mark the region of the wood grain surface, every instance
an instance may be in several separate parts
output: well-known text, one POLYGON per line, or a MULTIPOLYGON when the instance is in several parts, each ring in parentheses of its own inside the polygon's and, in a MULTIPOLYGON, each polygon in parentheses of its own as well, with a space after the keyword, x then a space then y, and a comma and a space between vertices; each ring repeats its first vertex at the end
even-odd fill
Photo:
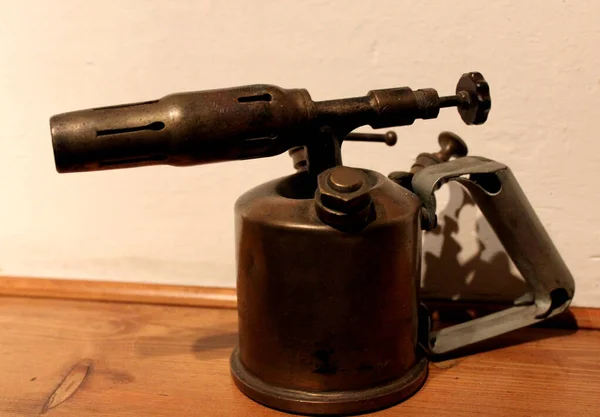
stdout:
MULTIPOLYGON (((37 416, 255 416, 259 417, 286 415, 258 405, 237 391, 230 378, 228 364, 229 354, 236 341, 236 310, 224 309, 9 297, 0 297, 0 417, 37 416)), ((431 364, 429 380, 418 393, 402 404, 373 414, 379 416, 597 416, 600 412, 600 332, 588 330, 566 330, 531 328, 516 332, 479 347, 479 352, 457 359, 431 364)))
MULTIPOLYGON (((230 288, 140 283, 60 279, 0 276, 0 295, 98 301, 104 301, 202 307, 237 308, 236 289, 230 288)), ((422 299, 432 311, 437 310, 452 315, 466 317, 465 312, 471 318, 507 308, 507 305, 495 305, 488 302, 473 302, 434 300, 422 299)), ((570 307, 568 311, 554 318, 546 326, 561 328, 600 329, 600 309, 594 308, 570 307)))
POLYGON ((0 295, 81 300, 174 305, 209 307, 236 308, 237 302, 235 289, 210 287, 143 283, 62 279, 19 277, 0 276, 0 295))

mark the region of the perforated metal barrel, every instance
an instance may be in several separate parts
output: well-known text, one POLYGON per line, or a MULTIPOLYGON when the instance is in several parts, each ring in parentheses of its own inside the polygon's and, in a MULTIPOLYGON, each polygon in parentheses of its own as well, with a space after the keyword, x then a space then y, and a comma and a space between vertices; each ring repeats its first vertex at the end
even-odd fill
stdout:
POLYGON ((315 212, 314 188, 307 173, 300 173, 259 186, 240 197, 235 206, 238 273, 239 344, 231 357, 232 373, 236 384, 245 394, 264 405, 290 412, 313 414, 341 414, 364 412, 392 405, 408 397, 421 386, 427 376, 427 363, 418 346, 418 291, 421 253, 420 202, 416 196, 378 173, 367 171, 371 187, 373 220, 361 231, 344 232, 323 223, 315 212))

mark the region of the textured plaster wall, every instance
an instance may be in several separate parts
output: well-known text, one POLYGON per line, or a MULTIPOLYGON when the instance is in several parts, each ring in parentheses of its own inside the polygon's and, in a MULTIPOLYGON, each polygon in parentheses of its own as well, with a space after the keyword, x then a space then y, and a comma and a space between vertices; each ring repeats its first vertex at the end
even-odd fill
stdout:
MULTIPOLYGON (((470 70, 482 71, 491 85, 494 105, 488 123, 481 127, 465 127, 454 110, 443 111, 438 119, 399 129, 399 144, 394 148, 370 144, 346 144, 344 162, 385 172, 407 169, 418 152, 437 149, 436 137, 440 130, 453 130, 464 137, 474 155, 488 156, 510 165, 575 276, 577 285, 576 305, 600 306, 600 220, 598 186, 600 95, 600 2, 547 0, 457 1, 177 1, 155 0, 52 1, 0 2, 0 274, 229 286, 235 285, 232 208, 235 198, 247 188, 291 171, 288 155, 262 160, 189 168, 158 167, 76 175, 55 174, 47 119, 53 114, 75 109, 153 99, 170 93, 266 82, 288 87, 307 87, 315 100, 361 95, 372 89, 397 86, 436 87, 441 94, 452 92, 459 75, 470 70)), ((455 297, 474 281, 479 285, 476 293, 506 286, 494 272, 508 270, 508 264, 472 206, 465 206, 447 239, 459 262, 441 272, 462 272, 450 296, 455 297), (480 244, 475 235, 478 228, 484 234, 480 244)), ((439 233, 427 239, 428 261, 435 261, 444 240, 439 233)), ((439 281, 430 291, 440 292, 439 281)), ((458 201, 446 192, 445 200, 458 201)))

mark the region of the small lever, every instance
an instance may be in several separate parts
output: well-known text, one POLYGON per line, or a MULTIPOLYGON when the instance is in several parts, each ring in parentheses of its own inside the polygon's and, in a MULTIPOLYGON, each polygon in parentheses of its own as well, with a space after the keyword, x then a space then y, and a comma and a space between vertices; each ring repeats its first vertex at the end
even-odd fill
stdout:
MULTIPOLYGON (((397 142, 397 134, 393 131, 389 131, 383 134, 373 133, 349 133, 342 141, 368 142, 379 143, 384 143, 390 146, 394 146, 397 142)), ((290 157, 292 158, 294 169, 299 172, 308 170, 308 164, 305 146, 292 147, 288 152, 290 157)))
POLYGON ((347 135, 344 139, 344 141, 376 142, 385 143, 389 146, 394 146, 397 142, 397 134, 393 131, 389 131, 384 134, 370 133, 351 133, 347 135))

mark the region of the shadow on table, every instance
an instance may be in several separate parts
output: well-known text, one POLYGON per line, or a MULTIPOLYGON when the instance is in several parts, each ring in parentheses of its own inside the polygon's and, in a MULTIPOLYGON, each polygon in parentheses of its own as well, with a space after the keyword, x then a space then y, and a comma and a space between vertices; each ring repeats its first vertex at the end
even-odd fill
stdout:
POLYGON ((137 355, 148 357, 158 357, 184 355, 192 353, 198 359, 207 360, 224 358, 229 356, 234 347, 237 342, 237 331, 231 330, 226 327, 220 329, 210 328, 201 328, 179 329, 170 331, 163 335, 155 336, 139 337, 135 342, 134 348, 137 355))
POLYGON ((222 333, 204 336, 195 340, 192 350, 197 358, 206 359, 217 357, 229 356, 237 343, 238 337, 237 331, 235 332, 222 333))

